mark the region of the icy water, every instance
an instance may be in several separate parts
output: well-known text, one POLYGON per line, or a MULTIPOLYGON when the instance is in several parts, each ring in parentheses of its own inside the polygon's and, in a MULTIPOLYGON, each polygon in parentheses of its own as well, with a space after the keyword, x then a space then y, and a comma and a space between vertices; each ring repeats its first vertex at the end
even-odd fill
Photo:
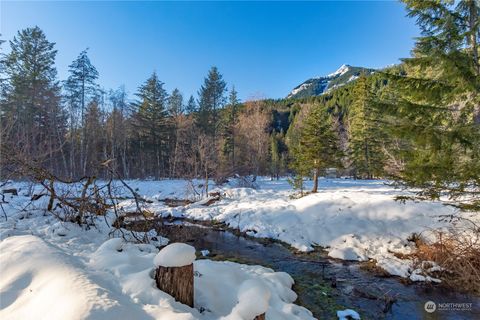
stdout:
POLYGON ((216 260, 228 260, 242 263, 263 265, 277 271, 288 272, 295 280, 294 289, 299 296, 296 302, 311 310, 317 319, 337 319, 336 310, 350 308, 359 312, 363 319, 398 319, 402 320, 423 319, 480 319, 480 298, 468 296, 423 284, 404 285, 396 277, 382 277, 361 269, 359 263, 333 261, 318 253, 297 255, 282 244, 239 236, 224 230, 179 222, 174 224, 159 227, 158 231, 173 242, 188 242, 199 250, 210 250, 209 258, 216 260), (428 314, 423 307, 428 300, 438 303, 472 303, 472 311, 436 311, 428 314))

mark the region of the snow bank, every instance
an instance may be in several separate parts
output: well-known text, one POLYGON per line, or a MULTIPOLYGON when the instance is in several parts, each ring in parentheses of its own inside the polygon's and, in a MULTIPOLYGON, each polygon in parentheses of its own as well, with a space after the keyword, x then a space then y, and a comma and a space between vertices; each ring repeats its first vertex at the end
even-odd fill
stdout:
POLYGON ((337 316, 339 320, 346 320, 351 319, 360 320, 360 318, 359 314, 355 311, 350 309, 345 309, 347 310, 337 311, 337 316))
POLYGON ((291 288, 294 282, 288 274, 283 272, 275 272, 271 269, 260 266, 249 266, 226 261, 222 262, 215 262, 208 260, 196 260, 194 264, 194 269, 198 275, 195 279, 195 307, 209 310, 217 316, 212 319, 224 319, 235 320, 254 319, 249 317, 248 307, 259 314, 266 310, 266 319, 285 320, 315 319, 308 310, 293 303, 298 297, 291 288))
POLYGON ((208 260, 195 261, 195 308, 191 308, 176 301, 169 295, 155 287, 153 260, 157 255, 157 249, 151 245, 129 243, 117 238, 107 240, 93 252, 86 252, 92 244, 84 240, 70 238, 71 244, 62 248, 52 243, 59 237, 51 233, 45 241, 33 235, 11 236, 0 242, 1 275, 0 280, 0 319, 31 319, 33 314, 36 319, 62 320, 66 319, 113 320, 124 319, 155 320, 214 320, 233 314, 240 314, 244 317, 247 304, 257 312, 267 310, 267 318, 282 320, 299 319, 310 320, 314 319, 309 311, 302 307, 293 304, 297 296, 291 289, 294 280, 287 274, 259 266, 249 266, 228 262, 216 262, 208 260))
MULTIPOLYGON (((291 199, 292 189, 286 180, 272 181, 265 179, 258 179, 259 189, 225 187, 222 192, 225 196, 222 200, 208 207, 198 206, 189 206, 184 209, 183 215, 192 219, 221 221, 252 236, 278 239, 301 251, 311 251, 316 246, 322 246, 327 250, 330 257, 345 260, 366 261, 370 259, 376 259, 378 264, 392 274, 408 278, 412 271, 412 261, 397 259, 391 252, 407 254, 412 252, 414 244, 406 240, 413 233, 420 233, 426 229, 446 227, 446 223, 439 220, 439 216, 457 214, 454 208, 443 205, 439 202, 416 202, 410 201, 403 203, 394 200, 395 196, 409 194, 387 185, 381 180, 364 181, 341 179, 319 179, 319 193, 308 195, 299 199, 291 199)), ((306 189, 310 188, 312 182, 306 182, 306 189)))
MULTIPOLYGON (((238 229, 252 236, 277 239, 287 243, 299 251, 311 251, 317 246, 325 247, 330 257, 344 260, 365 261, 373 259, 390 274, 409 278, 414 270, 413 261, 400 259, 391 253, 410 254, 416 247, 406 239, 413 233, 421 233, 425 230, 448 227, 447 223, 438 218, 443 215, 463 215, 452 207, 443 205, 439 202, 399 202, 394 200, 397 195, 411 195, 411 193, 394 189, 381 180, 319 179, 319 193, 309 195, 299 199, 291 199, 292 189, 286 179, 272 181, 267 178, 257 178, 258 189, 237 188, 234 180, 223 186, 217 186, 214 190, 222 194, 221 200, 209 206, 202 206, 197 203, 179 208, 166 208, 163 204, 155 203, 148 208, 159 215, 184 217, 200 220, 216 220, 238 229)), ((154 198, 158 196, 153 190, 162 189, 164 194, 173 197, 183 195, 181 179, 177 181, 134 181, 140 193, 154 198)), ((311 188, 311 181, 305 181, 305 189, 311 188)), ((418 280, 423 278, 415 275, 411 279, 418 280)), ((183 181, 183 188, 187 189, 187 182, 183 181)), ((467 217, 479 222, 478 217, 467 217)))
POLYGON ((238 304, 233 309, 229 316, 225 317, 224 320, 231 319, 249 320, 266 312, 268 308, 271 294, 264 283, 258 280, 248 280, 242 283, 238 291, 238 304))
POLYGON ((196 257, 195 252, 195 248, 189 245, 182 243, 172 243, 163 248, 156 256, 154 260, 155 266, 170 267, 179 267, 186 266, 192 264, 196 257))
POLYGON ((101 278, 87 274, 75 259, 37 237, 28 235, 7 238, 0 243, 0 256, 2 277, 0 279, 0 298, 1 306, 0 319, 31 319, 33 315, 37 319, 111 319, 141 319, 147 316, 140 306, 133 303, 105 286, 101 278))

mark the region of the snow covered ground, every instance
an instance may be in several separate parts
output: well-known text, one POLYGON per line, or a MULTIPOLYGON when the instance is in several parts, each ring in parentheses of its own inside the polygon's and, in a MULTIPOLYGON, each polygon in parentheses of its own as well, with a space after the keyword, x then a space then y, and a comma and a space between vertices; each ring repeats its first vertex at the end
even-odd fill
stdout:
MULTIPOLYGON (((293 303, 298 296, 290 289, 295 281, 287 274, 259 266, 250 266, 229 262, 218 262, 207 260, 194 261, 195 279, 195 308, 191 308, 176 301, 169 295, 157 289, 153 277, 155 265, 154 260, 159 250, 153 244, 137 244, 126 242, 116 234, 110 235, 112 216, 98 218, 95 227, 86 230, 75 224, 59 222, 56 218, 40 209, 45 207, 47 199, 40 199, 23 210, 29 201, 26 184, 14 184, 20 191, 18 196, 5 196, 6 204, 2 204, 9 219, 0 218, 0 319, 9 319, 149 319, 172 320, 201 319, 210 320, 223 318, 233 320, 246 320, 242 311, 247 309, 238 302, 253 303, 260 292, 266 308, 267 319, 314 319, 310 311, 293 303)), ((165 244, 167 239, 161 238, 157 242, 165 244)))
MULTIPOLYGON (((243 303, 253 303, 251 292, 268 298, 267 319, 314 319, 309 311, 294 304, 297 295, 291 290, 293 279, 287 274, 259 266, 249 266, 228 262, 195 260, 195 308, 190 308, 177 302, 167 294, 155 288, 153 276, 154 262, 158 249, 153 245, 127 243, 111 232, 112 214, 98 218, 95 227, 85 230, 74 224, 60 222, 50 214, 45 214, 46 196, 28 205, 32 187, 25 183, 14 183, 20 195, 4 197, 8 204, 2 204, 9 219, 0 218, 0 319, 9 319, 47 319, 242 319, 243 303)), ((321 180, 319 192, 299 199, 292 199, 292 189, 286 180, 274 181, 259 179, 257 189, 236 187, 236 182, 210 189, 221 193, 222 199, 208 207, 195 203, 183 207, 169 208, 159 200, 167 198, 190 199, 198 200, 202 181, 165 180, 161 181, 131 181, 127 182, 142 196, 153 201, 145 206, 158 215, 220 221, 256 237, 267 237, 281 240, 302 251, 312 250, 316 246, 325 247, 331 257, 352 260, 376 259, 379 265, 391 273, 416 280, 425 280, 424 276, 412 269, 411 261, 397 259, 391 252, 409 253, 413 245, 406 240, 412 233, 448 226, 438 220, 441 215, 457 214, 453 208, 432 202, 408 202, 404 204, 393 200, 394 196, 403 193, 386 185, 381 181, 358 181, 339 179, 321 180)), ((124 200, 121 205, 127 210, 133 205, 131 200, 124 200)), ((157 244, 166 244, 167 240, 157 236, 157 244)), ((33 186, 38 194, 40 186, 33 186)))
MULTIPOLYGON (((414 233, 421 234, 427 238, 431 229, 448 228, 448 224, 442 221, 441 217, 447 215, 460 215, 479 220, 473 215, 459 212, 451 206, 446 206, 439 202, 420 202, 408 201, 404 203, 394 200, 395 196, 408 194, 407 192, 395 189, 381 180, 365 181, 342 179, 321 179, 318 193, 309 195, 298 199, 292 199, 293 190, 287 180, 272 181, 266 177, 258 181, 258 188, 237 188, 234 181, 226 185, 218 187, 210 191, 219 191, 222 195, 222 200, 207 207, 197 203, 182 208, 167 208, 160 202, 148 206, 151 210, 164 216, 186 217, 198 220, 214 220, 223 222, 252 236, 278 239, 301 251, 311 251, 316 246, 324 247, 332 258, 362 261, 373 259, 390 274, 411 278, 415 281, 427 279, 413 269, 412 261, 397 259, 392 252, 406 254, 412 251, 413 243, 406 240, 414 233)), ((141 194, 154 199, 161 199, 166 197, 189 198, 185 181, 167 181, 156 183, 151 182, 147 183, 135 181, 131 183, 136 186, 141 194)), ((311 182, 306 182, 306 189, 310 187, 311 182)), ((204 182, 196 181, 197 185, 204 182)))

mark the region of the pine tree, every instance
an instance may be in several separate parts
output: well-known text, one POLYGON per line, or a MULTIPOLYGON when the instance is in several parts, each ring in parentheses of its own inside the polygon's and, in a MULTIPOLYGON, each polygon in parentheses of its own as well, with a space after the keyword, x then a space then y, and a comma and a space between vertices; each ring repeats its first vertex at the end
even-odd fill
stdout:
POLYGON ((229 96, 225 118, 223 122, 223 138, 224 136, 222 152, 227 161, 230 165, 231 172, 234 172, 235 168, 235 129, 237 121, 239 104, 240 102, 237 96, 237 92, 233 85, 229 95, 229 96))
POLYGON ((379 115, 367 77, 363 73, 356 81, 353 91, 354 100, 349 109, 348 141, 349 155, 354 172, 354 177, 364 177, 371 180, 374 176, 382 176, 383 173, 384 159, 382 148, 382 137, 381 124, 379 121, 379 115))
POLYGON ((480 186, 480 73, 478 55, 478 41, 480 36, 479 9, 473 0, 469 1, 451 2, 409 0, 405 2, 410 16, 416 18, 422 34, 418 39, 413 52, 413 57, 404 60, 403 70, 395 74, 389 73, 389 95, 382 101, 384 110, 390 111, 390 130, 403 141, 403 148, 399 150, 405 165, 397 177, 399 182, 408 186, 420 188, 419 197, 437 200, 442 194, 458 200, 468 194, 471 200, 460 205, 465 208, 480 208, 480 199, 475 192, 480 186))
POLYGON ((150 78, 139 88, 136 94, 138 101, 133 105, 136 112, 134 116, 135 119, 134 124, 139 141, 139 153, 144 151, 148 154, 141 158, 141 164, 144 176, 147 172, 145 170, 148 166, 147 161, 154 164, 152 171, 147 173, 153 174, 157 179, 167 174, 167 166, 169 137, 171 130, 171 126, 167 118, 168 114, 167 109, 167 93, 163 87, 163 83, 159 80, 155 71, 150 78))
POLYGON ((313 177, 314 185, 312 191, 314 194, 318 189, 318 178, 321 171, 330 167, 335 167, 339 166, 340 153, 338 137, 337 133, 334 129, 334 122, 331 115, 323 108, 316 106, 312 109, 305 120, 301 131, 298 145, 293 149, 294 155, 293 167, 297 174, 301 177, 309 173, 313 173, 313 177))
POLYGON ((168 111, 170 115, 174 118, 184 113, 183 97, 179 90, 176 87, 172 92, 168 99, 168 111))
POLYGON ((32 157, 40 163, 57 172, 67 170, 62 148, 65 131, 66 120, 60 102, 60 89, 56 76, 55 59, 57 52, 54 48, 55 44, 48 41, 43 31, 38 26, 19 31, 10 43, 10 52, 2 60, 1 65, 6 78, 2 92, 0 120, 3 125, 11 127, 8 137, 4 137, 4 144, 15 142, 15 150, 24 153, 24 156, 32 157), (62 166, 64 170, 59 170, 62 166))
POLYGON ((194 97, 191 95, 185 107, 185 113, 188 114, 192 114, 196 112, 197 110, 197 106, 194 97))
POLYGON ((69 76, 64 85, 67 93, 67 98, 71 107, 72 107, 80 111, 80 125, 83 123, 85 110, 88 103, 96 97, 99 89, 96 81, 98 78, 98 72, 91 62, 87 54, 87 49, 82 51, 79 55, 69 66, 69 76))
POLYGON ((116 90, 109 92, 109 99, 112 109, 111 113, 107 116, 106 123, 106 132, 109 138, 110 144, 110 159, 115 159, 115 165, 124 178, 128 178, 129 174, 127 162, 128 130, 128 115, 127 94, 124 87, 122 86, 116 90))
POLYGON ((66 96, 70 110, 70 127, 71 145, 70 160, 72 167, 72 171, 75 171, 75 166, 76 158, 75 151, 76 147, 73 139, 78 128, 81 128, 80 135, 80 155, 79 159, 80 173, 85 176, 87 166, 85 146, 85 138, 87 134, 85 123, 86 105, 98 96, 99 89, 96 83, 98 76, 98 71, 91 63, 86 50, 83 50, 79 55, 69 66, 69 76, 64 85, 66 96))
POLYGON ((168 111, 171 118, 173 127, 172 130, 172 138, 170 139, 172 143, 172 150, 170 158, 171 158, 170 163, 170 176, 174 177, 177 176, 177 166, 180 160, 180 152, 179 148, 180 148, 179 142, 180 128, 181 123, 184 112, 183 97, 178 89, 174 89, 168 99, 168 111))
POLYGON ((270 137, 271 147, 270 146, 271 162, 271 171, 272 179, 274 178, 278 180, 280 175, 280 172, 282 164, 282 155, 280 151, 280 139, 277 133, 273 132, 270 137))
POLYGON ((216 141, 218 130, 218 111, 224 106, 225 102, 226 83, 216 67, 212 67, 204 80, 204 84, 201 87, 198 94, 199 96, 197 120, 197 125, 202 132, 213 137, 214 144, 216 141))
MULTIPOLYGON (((0 39, 0 97, 4 97, 7 81, 7 76, 5 73, 5 55, 3 52, 3 43, 5 43, 5 40, 0 39)), ((1 33, 0 36, 1 38, 1 33)))
POLYGON ((106 156, 105 152, 106 142, 105 126, 103 122, 103 114, 100 108, 98 99, 94 99, 88 103, 85 113, 85 121, 84 125, 86 134, 85 138, 86 170, 87 175, 99 175, 100 163, 106 160, 106 156))

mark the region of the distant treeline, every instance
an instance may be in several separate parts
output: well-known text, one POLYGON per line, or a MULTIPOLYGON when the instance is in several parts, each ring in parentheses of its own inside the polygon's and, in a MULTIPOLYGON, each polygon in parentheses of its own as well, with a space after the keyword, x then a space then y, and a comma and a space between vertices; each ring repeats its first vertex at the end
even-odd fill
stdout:
POLYGON ((168 94, 158 74, 154 73, 140 85, 133 97, 128 97, 124 89, 106 90, 97 85, 98 73, 85 50, 70 64, 68 78, 60 82, 55 67, 56 48, 39 27, 23 29, 9 42, 10 52, 1 56, 0 66, 1 92, 0 98, 1 110, 2 176, 12 172, 7 155, 14 153, 62 177, 71 179, 86 176, 105 177, 108 173, 101 165, 107 160, 123 178, 212 178, 222 181, 233 175, 269 175, 275 178, 289 173, 295 186, 302 188, 302 177, 311 176, 316 181, 325 169, 335 166, 341 174, 359 178, 389 177, 407 185, 421 188, 421 197, 436 198, 445 193, 454 197, 477 190, 480 183, 480 113, 479 10, 474 1, 451 3, 405 0, 410 17, 415 17, 422 32, 409 58, 403 60, 401 64, 367 75, 320 96, 301 99, 268 100, 256 98, 243 102, 239 101, 234 86, 228 87, 218 69, 212 66, 198 90, 198 96, 185 99, 177 88, 168 94))

